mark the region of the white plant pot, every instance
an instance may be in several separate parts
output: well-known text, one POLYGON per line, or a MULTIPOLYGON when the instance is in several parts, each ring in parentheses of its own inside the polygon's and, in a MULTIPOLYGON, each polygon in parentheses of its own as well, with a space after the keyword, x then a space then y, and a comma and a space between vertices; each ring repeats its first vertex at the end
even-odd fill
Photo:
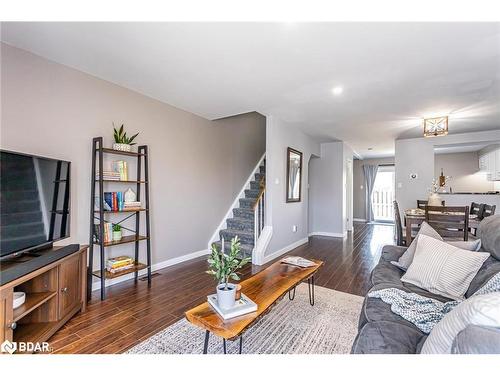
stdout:
POLYGON ((228 309, 232 308, 235 304, 236 286, 235 284, 228 283, 228 289, 224 291, 225 283, 224 283, 217 285, 217 302, 220 308, 224 309, 228 309))
POLYGON ((120 231, 113 231, 112 238, 113 236, 113 241, 120 241, 122 238, 122 232, 120 231))
POLYGON ((113 144, 113 149, 116 150, 121 151, 130 152, 132 147, 131 146, 130 144, 116 143, 113 144))
POLYGON ((431 193, 428 198, 428 205, 431 206, 441 206, 442 204, 442 200, 438 193, 431 193))

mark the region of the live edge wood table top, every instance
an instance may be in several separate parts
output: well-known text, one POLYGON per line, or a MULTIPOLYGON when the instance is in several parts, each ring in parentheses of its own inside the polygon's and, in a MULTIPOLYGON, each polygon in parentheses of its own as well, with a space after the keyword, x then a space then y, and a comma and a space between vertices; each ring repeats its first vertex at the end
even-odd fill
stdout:
POLYGON ((323 261, 316 260, 312 260, 316 266, 305 268, 289 265, 279 262, 273 264, 264 270, 245 280, 240 283, 242 292, 256 303, 258 307, 258 311, 227 320, 223 320, 206 302, 186 312, 185 315, 189 322, 224 339, 234 340, 239 336, 250 326, 270 309, 276 301, 285 294, 303 281, 307 280, 313 276, 323 264, 323 261))

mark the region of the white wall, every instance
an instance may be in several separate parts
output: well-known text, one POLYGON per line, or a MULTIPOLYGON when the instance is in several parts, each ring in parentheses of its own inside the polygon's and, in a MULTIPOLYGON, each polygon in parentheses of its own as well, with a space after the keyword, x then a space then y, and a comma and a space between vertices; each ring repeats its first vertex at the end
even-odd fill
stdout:
POLYGON ((413 208, 416 204, 416 199, 426 199, 429 193, 428 192, 434 176, 434 145, 448 145, 488 141, 496 140, 500 140, 500 130, 491 131, 457 134, 439 137, 420 138, 396 140, 395 145, 396 196, 401 212, 409 208, 413 208), (418 178, 413 180, 409 178, 411 173, 418 173, 418 178))
MULTIPOLYGON (((119 123, 124 122, 129 133, 141 132, 136 141, 149 146, 152 238, 152 251, 153 265, 206 249, 207 242, 259 159, 265 151, 265 117, 255 112, 218 121, 211 121, 65 66, 54 63, 22 50, 1 43, 1 148, 72 161, 71 237, 67 242, 88 243, 89 225, 91 166, 91 142, 93 137, 104 136, 105 147, 112 145, 112 121, 119 123)), ((133 254, 133 247, 125 245, 109 248, 108 256, 133 254)), ((113 191, 116 186, 108 186, 106 190, 113 191)), ((116 188, 124 190, 129 186, 124 185, 116 188)))
POLYGON ((445 176, 452 176, 446 185, 447 191, 451 187, 453 192, 486 192, 494 190, 494 182, 488 181, 486 173, 479 171, 479 156, 478 152, 462 152, 458 153, 436 154, 435 161, 434 176, 439 176, 442 169, 445 176))
POLYGON ((291 125, 272 117, 268 117, 266 131, 266 190, 267 198, 266 202, 267 220, 266 225, 272 226, 273 232, 271 240, 264 256, 271 257, 308 240, 308 194, 307 190, 309 169, 308 164, 311 155, 320 156, 319 143, 315 141, 309 136, 291 125), (301 202, 286 203, 286 165, 287 147, 291 147, 303 153, 302 188, 301 202), (297 225, 297 232, 292 232, 292 226, 297 225))

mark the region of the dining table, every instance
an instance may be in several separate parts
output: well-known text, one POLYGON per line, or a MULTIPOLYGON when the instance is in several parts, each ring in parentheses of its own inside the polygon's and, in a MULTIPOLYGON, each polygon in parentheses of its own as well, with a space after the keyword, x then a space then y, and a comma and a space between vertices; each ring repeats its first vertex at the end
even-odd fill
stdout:
MULTIPOLYGON (((410 244, 412 240, 412 228, 420 226, 423 221, 425 221, 425 209, 417 208, 406 209, 404 214, 406 238, 406 243, 410 244)), ((479 225, 480 221, 476 214, 469 214, 469 228, 477 229, 479 225)))

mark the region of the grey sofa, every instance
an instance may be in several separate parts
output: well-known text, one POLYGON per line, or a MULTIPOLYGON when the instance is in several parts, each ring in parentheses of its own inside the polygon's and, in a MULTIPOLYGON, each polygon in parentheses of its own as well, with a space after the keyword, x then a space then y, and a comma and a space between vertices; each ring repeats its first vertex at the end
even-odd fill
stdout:
MULTIPOLYGON (((351 350, 353 354, 389 354, 393 353, 406 354, 419 353, 427 336, 414 325, 391 311, 390 306, 380 299, 366 297, 361 311, 358 328, 358 333, 351 350)), ((397 288, 409 292, 413 292, 442 301, 448 301, 449 299, 432 293, 400 280, 404 272, 389 262, 398 259, 407 248, 389 245, 383 248, 381 258, 371 275, 372 290, 378 290, 386 288, 397 288)), ((482 250, 491 254, 472 281, 466 295, 467 299, 494 275, 500 271, 500 214, 483 219, 477 232, 482 241, 482 250)), ((453 348, 454 353, 492 353, 500 351, 500 331, 483 327, 469 326, 457 336, 453 348), (478 337, 486 337, 490 340, 478 339, 478 337)))

